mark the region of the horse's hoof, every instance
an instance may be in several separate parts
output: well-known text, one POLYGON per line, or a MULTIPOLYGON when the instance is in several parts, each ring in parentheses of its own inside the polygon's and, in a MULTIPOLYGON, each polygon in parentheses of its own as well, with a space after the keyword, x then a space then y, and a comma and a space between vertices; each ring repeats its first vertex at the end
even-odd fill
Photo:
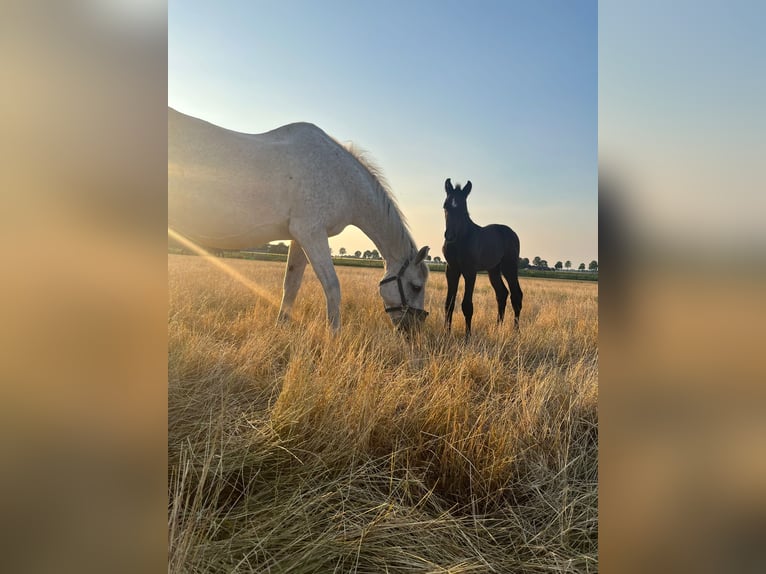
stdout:
POLYGON ((289 315, 284 313, 280 313, 277 318, 277 325, 280 325, 285 324, 290 322, 290 317, 289 315))

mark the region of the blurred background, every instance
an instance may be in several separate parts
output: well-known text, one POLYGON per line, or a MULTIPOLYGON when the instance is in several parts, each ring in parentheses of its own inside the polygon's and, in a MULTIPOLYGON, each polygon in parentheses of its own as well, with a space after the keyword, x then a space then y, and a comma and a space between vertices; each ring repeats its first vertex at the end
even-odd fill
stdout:
MULTIPOLYGON (((159 571, 166 568, 166 208, 167 4, 148 0, 11 1, 3 2, 0 35, 3 80, 0 98, 0 251, 3 263, 0 324, 0 513, 3 517, 0 570, 18 572, 159 571)), ((603 572, 763 572, 766 565, 766 400, 764 265, 764 177, 766 76, 763 72, 765 4, 741 0, 704 2, 606 1, 599 2, 599 157, 600 383, 600 553, 603 572)))
POLYGON ((120 572, 165 571, 167 555, 166 448, 166 190, 166 3, 148 0, 8 1, 0 9, 0 53, 2 77, 0 96, 0 248, 2 266, 0 326, 0 517, 0 572, 120 572))
POLYGON ((766 566, 766 400, 766 370, 762 349, 766 335, 764 185, 766 75, 762 74, 765 43, 760 24, 766 16, 765 4, 738 0, 731 2, 599 2, 599 130, 600 396, 600 559, 603 572, 762 572, 766 566))

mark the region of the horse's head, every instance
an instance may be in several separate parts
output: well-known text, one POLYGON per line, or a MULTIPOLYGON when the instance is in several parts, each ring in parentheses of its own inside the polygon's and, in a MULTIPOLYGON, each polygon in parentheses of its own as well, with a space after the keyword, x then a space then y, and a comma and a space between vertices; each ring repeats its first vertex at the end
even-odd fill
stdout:
POLYGON ((445 189, 447 196, 443 205, 446 223, 445 240, 449 242, 454 241, 463 234, 470 220, 467 208, 467 199, 472 187, 470 179, 462 189, 460 183, 453 187, 449 177, 445 182, 445 189))
POLYGON ((428 276, 428 267, 424 261, 430 248, 425 246, 406 260, 400 268, 394 269, 380 282, 380 294, 384 301, 386 311, 396 327, 408 330, 415 325, 422 323, 428 314, 424 309, 425 287, 428 276))

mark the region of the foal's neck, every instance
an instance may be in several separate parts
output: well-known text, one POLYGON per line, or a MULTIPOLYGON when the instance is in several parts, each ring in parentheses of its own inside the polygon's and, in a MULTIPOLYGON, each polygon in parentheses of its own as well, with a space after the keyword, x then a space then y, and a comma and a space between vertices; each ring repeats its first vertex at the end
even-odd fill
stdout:
POLYGON ((457 235, 458 238, 464 238, 468 236, 480 227, 472 221, 469 214, 466 213, 463 221, 459 229, 459 233, 457 235))

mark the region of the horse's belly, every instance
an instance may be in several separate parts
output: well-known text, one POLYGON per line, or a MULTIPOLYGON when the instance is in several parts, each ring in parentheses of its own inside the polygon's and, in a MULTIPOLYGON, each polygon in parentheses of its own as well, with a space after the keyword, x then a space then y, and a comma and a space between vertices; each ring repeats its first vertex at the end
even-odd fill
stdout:
POLYGON ((254 224, 250 226, 216 226, 209 223, 202 225, 188 225, 183 221, 171 226, 173 230, 178 232, 198 244, 205 247, 233 250, 255 247, 271 241, 292 239, 286 225, 274 224, 254 224))
POLYGON ((270 241, 290 238, 288 227, 289 215, 277 204, 259 204, 244 194, 234 193, 209 193, 207 189, 199 193, 195 185, 190 185, 180 190, 169 185, 168 194, 168 223, 169 227, 203 246, 224 249, 239 249, 257 246, 270 241))

